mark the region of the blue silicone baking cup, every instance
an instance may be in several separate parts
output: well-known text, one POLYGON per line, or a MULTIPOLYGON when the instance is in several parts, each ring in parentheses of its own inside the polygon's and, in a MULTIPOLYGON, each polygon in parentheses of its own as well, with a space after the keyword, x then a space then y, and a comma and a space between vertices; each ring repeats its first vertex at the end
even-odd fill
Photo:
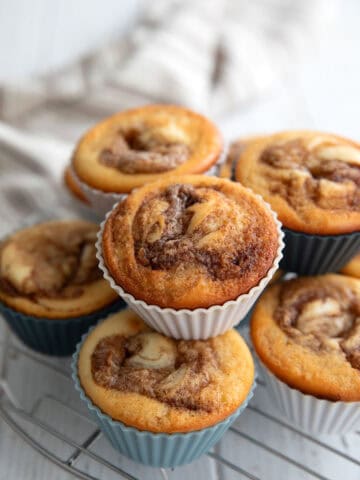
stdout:
POLYGON ((348 261, 360 251, 360 232, 340 235, 314 235, 298 232, 284 228, 285 238, 285 246, 279 268, 289 272, 294 272, 303 275, 313 275, 339 271, 348 261))
POLYGON ((87 397, 80 383, 77 366, 79 353, 86 336, 84 335, 73 356, 72 367, 72 376, 76 388, 80 393, 80 397, 86 404, 93 418, 113 447, 122 454, 136 462, 153 467, 164 468, 171 468, 190 463, 211 449, 221 438, 231 425, 246 408, 253 395, 256 384, 255 380, 247 397, 238 409, 224 420, 208 428, 191 432, 170 434, 141 431, 133 427, 126 426, 123 422, 114 420, 92 403, 91 399, 87 397))
POLYGON ((125 304, 121 299, 116 301, 105 307, 90 314, 73 318, 59 319, 55 319, 41 318, 27 315, 13 309, 0 302, 0 312, 12 331, 25 345, 38 352, 49 355, 58 356, 68 356, 73 354, 79 341, 83 335, 92 326, 100 320, 117 311, 124 308, 125 304))

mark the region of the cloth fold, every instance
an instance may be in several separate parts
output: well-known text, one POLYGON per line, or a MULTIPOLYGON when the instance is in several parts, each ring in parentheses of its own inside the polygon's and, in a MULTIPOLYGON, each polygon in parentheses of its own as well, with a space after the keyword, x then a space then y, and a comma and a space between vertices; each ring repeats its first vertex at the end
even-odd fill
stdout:
POLYGON ((102 47, 74 64, 44 76, 0 87, 0 118, 18 125, 35 130, 50 123, 67 123, 75 128, 65 129, 65 135, 70 139, 72 130, 77 134, 80 124, 84 124, 84 117, 95 120, 114 111, 147 102, 161 102, 180 103, 215 117, 226 113, 249 101, 259 97, 275 85, 284 74, 288 73, 303 51, 314 43, 330 20, 334 0, 304 0, 297 2, 286 0, 159 0, 155 2, 145 2, 145 10, 140 22, 127 37, 102 47))
POLYGON ((0 119, 20 129, 42 134, 37 137, 0 123, 0 169, 1 233, 16 227, 34 212, 62 212, 67 215, 72 213, 65 190, 61 185, 63 170, 70 157, 74 143, 85 130, 103 117, 119 110, 154 101, 180 103, 207 114, 217 121, 220 114, 231 111, 268 91, 295 62, 298 54, 306 45, 310 45, 328 23, 332 0, 304 0, 297 2, 289 0, 158 0, 149 3, 140 23, 128 37, 104 46, 80 61, 44 76, 0 87, 0 119), (46 134, 58 139, 52 141, 46 134))
POLYGON ((70 157, 73 146, 72 144, 22 132, 0 123, 0 164, 1 168, 0 183, 1 220, 0 225, 0 236, 10 232, 22 225, 53 216, 62 215, 66 217, 76 216, 76 208, 71 207, 67 193, 61 183, 64 168, 70 157))

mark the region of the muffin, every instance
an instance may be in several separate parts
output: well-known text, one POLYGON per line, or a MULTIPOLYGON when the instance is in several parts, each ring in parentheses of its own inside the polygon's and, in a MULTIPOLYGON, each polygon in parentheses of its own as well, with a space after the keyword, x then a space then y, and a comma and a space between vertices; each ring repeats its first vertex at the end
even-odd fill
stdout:
POLYGON ((191 175, 164 179, 144 186, 131 193, 126 199, 115 207, 102 226, 103 233, 98 243, 100 267, 119 294, 154 328, 177 338, 191 338, 198 328, 197 339, 219 334, 239 322, 247 312, 277 269, 282 247, 280 226, 269 207, 262 199, 240 185, 230 181, 213 177, 191 175), (186 337, 178 331, 181 325, 193 329, 186 337), (206 332, 201 329, 203 324, 206 332))
POLYGON ((80 220, 62 220, 42 223, 20 230, 4 239, 0 246, 0 308, 8 324, 24 343, 33 348, 44 353, 60 355, 71 354, 82 335, 97 320, 108 313, 120 308, 121 303, 117 295, 103 278, 97 264, 95 248, 95 242, 98 225, 80 220))
POLYGON ((104 120, 88 131, 79 142, 73 155, 72 164, 75 174, 80 181, 84 192, 91 204, 108 211, 115 202, 134 188, 164 177, 189 173, 204 173, 212 167, 220 157, 223 149, 223 142, 221 134, 215 125, 203 116, 182 107, 173 105, 149 105, 118 113, 104 120))
POLYGON ((345 274, 346 275, 358 278, 360 278, 360 254, 357 254, 356 256, 351 259, 349 263, 348 263, 341 269, 341 273, 345 274))
POLYGON ((339 270, 360 249, 360 146, 352 141, 333 135, 309 131, 291 131, 268 136, 251 143, 240 156, 236 169, 236 180, 263 196, 277 213, 285 228, 285 244, 284 257, 280 268, 302 274, 324 273, 339 270))
POLYGON ((75 178, 71 168, 70 166, 67 166, 64 171, 64 182, 65 186, 72 197, 84 204, 89 206, 89 202, 79 185, 75 178))
POLYGON ((236 140, 231 143, 225 160, 219 168, 219 178, 235 179, 235 175, 236 165, 239 158, 242 153, 247 147, 251 142, 258 140, 263 137, 257 136, 245 136, 247 137, 242 137, 236 140))
POLYGON ((270 388, 279 405, 291 420, 306 430, 322 433, 338 433, 350 431, 360 426, 360 280, 335 274, 313 277, 302 277, 273 285, 266 291, 257 304, 251 322, 251 337, 256 352, 264 368, 264 373, 270 388))
POLYGON ((212 447, 247 404, 254 382, 254 364, 248 348, 235 329, 208 341, 178 341, 162 335, 149 328, 136 314, 128 309, 109 317, 90 332, 74 357, 73 366, 75 381, 95 418, 106 435, 111 439, 113 446, 134 460, 155 466, 172 466, 190 462, 212 447))

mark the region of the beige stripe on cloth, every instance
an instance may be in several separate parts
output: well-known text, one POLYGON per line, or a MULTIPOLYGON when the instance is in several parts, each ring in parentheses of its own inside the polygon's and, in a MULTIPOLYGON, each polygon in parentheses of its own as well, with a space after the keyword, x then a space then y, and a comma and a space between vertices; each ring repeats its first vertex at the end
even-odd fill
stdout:
POLYGON ((75 141, 88 127, 107 115, 122 109, 149 102, 170 102, 183 104, 216 118, 263 94, 289 69, 301 47, 311 44, 318 33, 327 26, 326 15, 330 10, 331 0, 251 0, 159 0, 148 3, 150 7, 144 14, 141 22, 127 38, 102 47, 81 60, 60 70, 40 77, 0 86, 0 119, 20 129, 16 130, 0 123, 0 234, 10 230, 34 215, 46 215, 50 213, 72 214, 60 178, 75 141), (21 131, 32 132, 42 136, 32 136, 21 131), (62 140, 48 140, 44 135, 62 140))

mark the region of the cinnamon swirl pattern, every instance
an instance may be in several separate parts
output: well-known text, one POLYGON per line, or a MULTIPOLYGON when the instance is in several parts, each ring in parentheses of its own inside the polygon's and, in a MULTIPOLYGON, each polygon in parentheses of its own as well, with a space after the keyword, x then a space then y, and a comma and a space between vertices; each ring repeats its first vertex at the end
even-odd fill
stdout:
POLYGON ((288 385, 304 393, 333 401, 345 401, 349 402, 360 401, 360 280, 342 275, 329 274, 317 277, 300 278, 275 285, 266 292, 256 306, 251 325, 251 335, 257 353, 264 364, 275 376, 288 385))
POLYGON ((311 234, 328 235, 349 233, 360 230, 360 146, 352 141, 333 135, 307 131, 294 131, 276 134, 251 143, 240 157, 237 167, 236 179, 262 195, 274 208, 285 227, 293 230, 311 234))
POLYGON ((73 316, 88 314, 107 305, 116 299, 116 295, 101 277, 101 273, 97 265, 95 245, 97 225, 89 222, 76 220, 72 221, 56 221, 39 224, 19 231, 7 238, 0 246, 0 299, 9 306, 30 315, 49 318, 67 318, 73 316))
POLYGON ((254 380, 254 367, 251 355, 245 343, 237 332, 232 330, 221 336, 204 341, 178 341, 162 335, 148 328, 137 315, 129 310, 125 310, 110 317, 92 331, 81 348, 78 361, 78 372, 81 384, 85 392, 100 409, 114 419, 141 430, 166 433, 185 432, 206 428, 232 414, 242 403, 248 395, 254 380))
POLYGON ((104 262, 118 285, 137 299, 165 308, 186 309, 206 308, 226 302, 246 293, 262 279, 272 267, 279 248, 279 231, 270 210, 260 199, 239 185, 226 180, 202 176, 184 176, 154 183, 137 190, 115 208, 105 223, 102 242, 104 262))
POLYGON ((22 341, 35 350, 54 355, 68 355, 72 353, 82 334, 99 318, 121 308, 122 303, 103 278, 97 264, 95 253, 96 224, 78 220, 47 222, 20 230, 6 238, 0 245, 0 309, 9 325, 22 341))
POLYGON ((213 123, 204 117, 182 107, 170 105, 150 105, 118 113, 104 120, 88 131, 80 141, 73 155, 72 163, 76 176, 87 186, 101 191, 121 194, 128 193, 134 188, 155 180, 160 177, 188 173, 201 173, 207 171, 219 158, 223 148, 223 141, 220 133, 213 123))

